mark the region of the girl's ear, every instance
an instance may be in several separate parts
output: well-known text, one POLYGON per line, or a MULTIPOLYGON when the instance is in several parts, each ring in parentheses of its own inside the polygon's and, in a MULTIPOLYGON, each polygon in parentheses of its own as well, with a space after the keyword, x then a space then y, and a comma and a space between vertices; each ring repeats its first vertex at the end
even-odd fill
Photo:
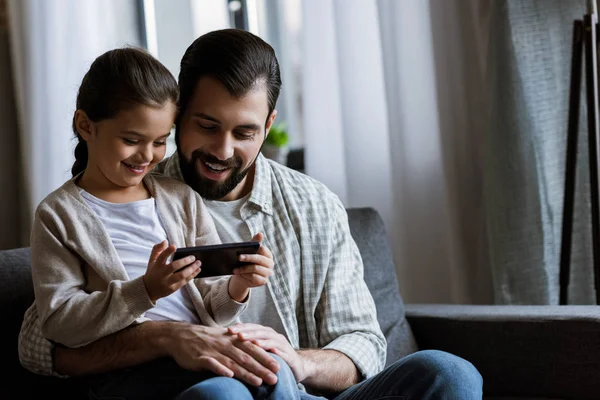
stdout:
POLYGON ((83 140, 87 141, 91 140, 95 133, 95 127, 92 121, 90 120, 85 112, 81 110, 77 110, 75 113, 75 127, 77 131, 83 140))

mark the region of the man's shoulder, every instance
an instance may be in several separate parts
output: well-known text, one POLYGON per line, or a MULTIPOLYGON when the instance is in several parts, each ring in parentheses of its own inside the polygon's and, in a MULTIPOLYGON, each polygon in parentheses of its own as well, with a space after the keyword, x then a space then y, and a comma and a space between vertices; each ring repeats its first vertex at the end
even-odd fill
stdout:
POLYGON ((279 208, 283 210, 288 214, 293 213, 302 217, 301 220, 310 219, 315 223, 323 223, 338 214, 344 207, 339 197, 324 184, 316 179, 309 176, 302 172, 294 170, 278 163, 269 160, 269 164, 271 168, 272 178, 275 182, 272 181, 274 202, 280 202, 279 208))
POLYGON ((337 197, 326 185, 312 177, 309 176, 302 172, 295 170, 271 160, 268 161, 273 176, 279 187, 282 187, 284 190, 292 192, 296 195, 305 197, 320 196, 330 200, 338 199, 337 197))

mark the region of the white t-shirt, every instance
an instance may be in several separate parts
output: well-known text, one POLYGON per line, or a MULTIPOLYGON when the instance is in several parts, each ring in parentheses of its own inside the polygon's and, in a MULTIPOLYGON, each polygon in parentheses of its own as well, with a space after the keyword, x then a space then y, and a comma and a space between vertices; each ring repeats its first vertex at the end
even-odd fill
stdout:
MULTIPOLYGON (((245 241, 251 240, 251 233, 247 225, 242 219, 240 210, 249 197, 249 195, 241 199, 227 202, 204 200, 214 221, 218 233, 223 243, 227 243, 245 241)), ((247 309, 239 316, 240 321, 246 323, 256 323, 273 328, 275 331, 287 337, 284 327, 275 307, 272 297, 266 285, 250 289, 252 293, 247 309)))
MULTIPOLYGON (((151 251, 153 246, 167 239, 165 231, 160 221, 154 198, 127 203, 111 203, 98 198, 81 189, 81 195, 102 222, 109 236, 130 279, 134 279, 142 275, 146 272, 151 251)), ((169 320, 201 324, 188 292, 180 289, 168 296, 160 299, 156 302, 156 306, 145 313, 145 317, 154 320, 169 320)))

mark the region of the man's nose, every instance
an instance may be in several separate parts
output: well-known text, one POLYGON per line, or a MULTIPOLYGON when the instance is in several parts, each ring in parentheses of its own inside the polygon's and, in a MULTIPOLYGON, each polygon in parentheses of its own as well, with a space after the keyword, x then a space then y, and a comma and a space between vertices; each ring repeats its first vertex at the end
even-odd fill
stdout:
POLYGON ((231 134, 225 134, 220 136, 212 143, 211 154, 212 154, 219 159, 224 161, 230 159, 234 154, 234 142, 231 134))

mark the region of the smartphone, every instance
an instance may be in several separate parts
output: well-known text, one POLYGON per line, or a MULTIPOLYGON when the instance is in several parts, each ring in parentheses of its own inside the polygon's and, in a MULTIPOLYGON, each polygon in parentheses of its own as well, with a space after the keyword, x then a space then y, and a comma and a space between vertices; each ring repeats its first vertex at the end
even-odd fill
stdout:
POLYGON ((260 246, 260 242, 252 241, 250 242, 241 242, 202 246, 178 248, 173 256, 172 261, 183 258, 190 255, 194 255, 196 259, 201 261, 201 271, 195 278, 203 278, 227 275, 232 275, 234 269, 250 263, 239 261, 239 255, 244 254, 253 254, 257 253, 260 246))

